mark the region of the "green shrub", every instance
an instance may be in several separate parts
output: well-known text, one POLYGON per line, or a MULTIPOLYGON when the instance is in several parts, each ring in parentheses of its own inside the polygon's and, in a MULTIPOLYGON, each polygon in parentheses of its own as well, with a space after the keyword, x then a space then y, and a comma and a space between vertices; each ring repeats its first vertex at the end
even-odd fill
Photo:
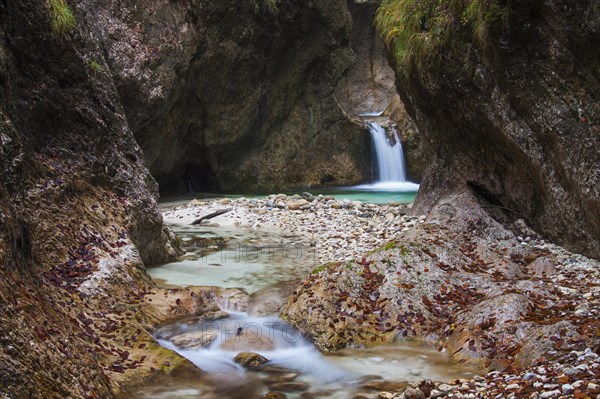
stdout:
POLYGON ((391 48, 399 68, 406 69, 413 65, 420 68, 424 62, 437 62, 441 49, 448 39, 451 32, 462 25, 470 27, 475 38, 482 42, 486 39, 490 28, 507 20, 508 16, 507 6, 501 6, 498 0, 383 0, 376 14, 376 24, 384 39, 391 48))
POLYGON ((69 7, 65 0, 48 0, 49 17, 53 32, 59 37, 64 37, 65 34, 73 30, 76 25, 75 15, 69 7))

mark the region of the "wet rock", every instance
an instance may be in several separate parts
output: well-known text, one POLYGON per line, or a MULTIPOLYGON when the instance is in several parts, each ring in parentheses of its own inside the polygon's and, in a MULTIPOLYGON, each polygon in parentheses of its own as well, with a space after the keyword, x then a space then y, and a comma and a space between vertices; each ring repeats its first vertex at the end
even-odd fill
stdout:
POLYGON ((388 391, 397 392, 403 390, 409 386, 408 382, 398 381, 375 380, 363 382, 360 386, 361 388, 366 389, 380 391, 388 391))
POLYGON ((337 201, 333 202, 330 206, 332 207, 330 208, 337 209, 341 209, 343 205, 341 202, 337 201))
POLYGON ((211 311, 206 313, 201 316, 202 319, 207 320, 217 320, 230 317, 230 314, 224 311, 218 310, 220 311, 211 311))
POLYGON ((299 282, 295 280, 291 281, 281 282, 264 288, 255 292, 250 296, 248 304, 248 314, 251 316, 259 316, 278 315, 282 307, 287 301, 287 299, 299 282))
POLYGON ((434 389, 430 392, 430 398, 435 399, 441 398, 448 395, 448 393, 449 392, 440 390, 434 389))
POLYGON ((553 391, 549 391, 541 393, 539 397, 542 399, 548 399, 557 397, 562 393, 558 390, 551 390, 553 391))
POLYGON ((310 202, 313 202, 315 199, 314 195, 308 192, 303 192, 301 195, 302 198, 310 202))
POLYGON ((282 383, 267 384, 268 388, 275 391, 292 392, 306 391, 309 387, 308 383, 300 382, 280 382, 282 383))
POLYGON ((309 204, 310 203, 306 200, 304 199, 300 199, 298 200, 289 200, 287 203, 287 205, 289 210, 299 210, 303 207, 309 204))
POLYGON ((575 390, 576 389, 572 386, 574 385, 567 384, 563 384, 561 388, 563 393, 568 395, 573 393, 575 390))
POLYGON ((404 391, 404 395, 405 399, 425 399, 426 396, 421 390, 417 388, 413 388, 409 387, 404 391))
POLYGON ((181 327, 176 324, 169 324, 155 330, 154 334, 153 334, 156 338, 163 339, 167 339, 180 333, 180 328, 181 327))
POLYGON ((380 392, 377 397, 379 399, 394 399, 397 395, 391 392, 387 392, 383 391, 385 392, 380 392))
POLYGON ((568 376, 580 374, 581 370, 575 367, 569 367, 564 369, 563 368, 563 373, 568 376))
POLYGON ((171 342, 181 349, 195 350, 209 346, 217 337, 218 333, 214 331, 199 331, 197 332, 190 332, 174 336, 170 338, 171 342))
POLYGON ((264 397, 264 399, 285 399, 288 397, 282 392, 268 392, 264 397))
POLYGON ((238 288, 230 288, 223 291, 218 299, 218 303, 221 308, 230 309, 234 311, 243 312, 247 311, 248 305, 249 295, 245 290, 238 288))
POLYGON ((236 363, 241 365, 246 368, 252 369, 256 369, 267 363, 269 360, 261 355, 257 353, 249 352, 241 352, 236 355, 234 359, 236 363))
MULTIPOLYGON (((295 373, 291 372, 293 373, 279 373, 275 375, 269 376, 268 378, 264 379, 265 384, 270 385, 278 383, 289 382, 291 382, 295 380, 299 375, 300 374, 295 373)), ((260 371, 264 371, 266 370, 262 370, 260 371)))
POLYGON ((294 372, 289 369, 278 366, 269 364, 262 368, 261 371, 262 372, 270 374, 278 375, 279 374, 289 374, 294 372))
POLYGON ((274 342, 267 336, 263 334, 259 335, 255 334, 253 331, 247 332, 242 331, 241 335, 234 335, 221 344, 221 349, 229 351, 269 351, 274 349, 274 342))
POLYGON ((424 380, 418 384, 418 386, 419 390, 425 394, 425 396, 429 396, 431 392, 435 387, 435 384, 430 380, 424 380))

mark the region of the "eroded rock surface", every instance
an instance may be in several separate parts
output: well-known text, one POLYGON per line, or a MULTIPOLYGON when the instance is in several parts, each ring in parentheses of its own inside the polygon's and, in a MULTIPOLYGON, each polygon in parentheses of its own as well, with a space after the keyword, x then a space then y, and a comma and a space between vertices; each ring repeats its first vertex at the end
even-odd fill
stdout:
POLYGON ((77 9, 78 26, 64 38, 52 33, 46 2, 25 0, 0 4, 0 381, 0 396, 10 398, 85 397, 112 397, 125 374, 149 375, 151 369, 168 371, 183 364, 191 364, 157 345, 145 331, 150 319, 142 300, 153 286, 144 269, 144 264, 172 260, 179 252, 171 234, 163 225, 157 202, 158 188, 144 164, 142 152, 136 143, 120 104, 120 99, 108 69, 91 62, 102 60, 102 50, 97 33, 85 21, 86 16, 77 9))
POLYGON ((440 57, 436 62, 422 61, 419 66, 397 74, 399 94, 419 127, 429 162, 416 206, 418 212, 425 213, 450 193, 472 191, 487 199, 491 205, 501 207, 513 218, 524 218, 534 229, 576 252, 600 258, 600 108, 600 56, 596 44, 600 39, 600 10, 595 2, 561 0, 536 0, 509 4, 506 23, 490 27, 483 38, 477 36, 457 18, 450 29, 449 40, 444 48, 430 50, 440 57))
POLYGON ((598 285, 598 263, 580 256, 572 257, 532 238, 518 237, 488 215, 470 195, 464 194, 440 202, 423 223, 399 235, 387 245, 355 262, 339 262, 317 270, 298 287, 282 312, 282 318, 298 327, 312 338, 319 348, 329 350, 358 345, 380 345, 395 341, 412 340, 448 351, 457 361, 482 367, 528 366, 548 360, 553 354, 594 347, 600 344, 597 334, 599 323, 596 315, 600 310, 596 299, 600 292, 598 285), (542 257, 555 264, 556 271, 552 276, 530 274, 528 266, 542 257), (588 313, 577 311, 583 300, 587 303, 588 313))
POLYGON ((303 185, 354 184, 364 180, 370 167, 370 141, 368 132, 347 119, 333 96, 336 85, 353 63, 353 54, 349 44, 352 22, 346 2, 320 0, 308 3, 278 2, 273 10, 266 1, 207 1, 175 2, 163 0, 144 0, 132 8, 116 1, 102 1, 90 6, 94 13, 89 22, 102 34, 106 55, 103 59, 114 75, 127 117, 153 174, 166 194, 190 190, 266 190, 303 185))

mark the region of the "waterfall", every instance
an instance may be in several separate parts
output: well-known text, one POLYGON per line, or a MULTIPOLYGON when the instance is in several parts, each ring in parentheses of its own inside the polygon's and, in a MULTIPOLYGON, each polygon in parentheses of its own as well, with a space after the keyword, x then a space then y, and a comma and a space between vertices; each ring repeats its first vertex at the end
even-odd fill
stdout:
POLYGON ((393 127, 389 130, 393 134, 394 144, 390 143, 387 134, 386 129, 376 122, 368 122, 369 129, 374 146, 376 154, 378 169, 378 182, 406 182, 407 180, 402 145, 398 135, 397 130, 393 127))

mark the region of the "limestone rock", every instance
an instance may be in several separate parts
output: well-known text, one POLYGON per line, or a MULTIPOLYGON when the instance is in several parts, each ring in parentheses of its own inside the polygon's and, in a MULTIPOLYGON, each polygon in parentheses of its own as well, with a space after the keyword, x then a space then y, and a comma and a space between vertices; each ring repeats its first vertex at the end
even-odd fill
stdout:
POLYGON ((174 336, 170 338, 171 342, 181 349, 195 350, 203 348, 209 346, 217 337, 218 333, 213 331, 200 331, 196 332, 190 332, 174 336))
POLYGON ((269 351, 274 349, 274 342, 270 340, 267 336, 263 335, 258 336, 251 332, 243 332, 239 335, 234 335, 221 344, 221 349, 229 351, 269 351))
MULTIPOLYGON (((600 36, 600 13, 595 3, 586 2, 575 4, 570 0, 553 1, 553 10, 569 10, 538 15, 530 13, 544 2, 511 4, 506 23, 478 44, 487 51, 472 52, 471 27, 469 23, 450 34, 438 63, 422 63, 420 67, 399 67, 397 86, 408 111, 418 125, 428 165, 414 209, 419 212, 427 211, 451 192, 473 192, 491 206, 486 209, 499 217, 523 219, 530 227, 572 250, 600 259, 600 217, 600 174, 597 167, 600 160, 600 110, 598 94, 597 55, 593 49, 600 36), (588 34, 579 34, 581 22, 593 27, 588 34), (564 55, 549 64, 556 54, 564 55), (444 114, 436 111, 444 106, 444 114)), ((462 14, 452 15, 458 27, 462 14)))
POLYGON ((260 367, 268 362, 269 360, 261 355, 256 353, 250 352, 241 352, 236 355, 234 359, 236 363, 240 364, 244 367, 251 369, 255 369, 260 367))
POLYGON ((307 383, 301 382, 281 382, 268 385, 270 389, 277 391, 290 392, 299 392, 308 390, 309 386, 307 383))

